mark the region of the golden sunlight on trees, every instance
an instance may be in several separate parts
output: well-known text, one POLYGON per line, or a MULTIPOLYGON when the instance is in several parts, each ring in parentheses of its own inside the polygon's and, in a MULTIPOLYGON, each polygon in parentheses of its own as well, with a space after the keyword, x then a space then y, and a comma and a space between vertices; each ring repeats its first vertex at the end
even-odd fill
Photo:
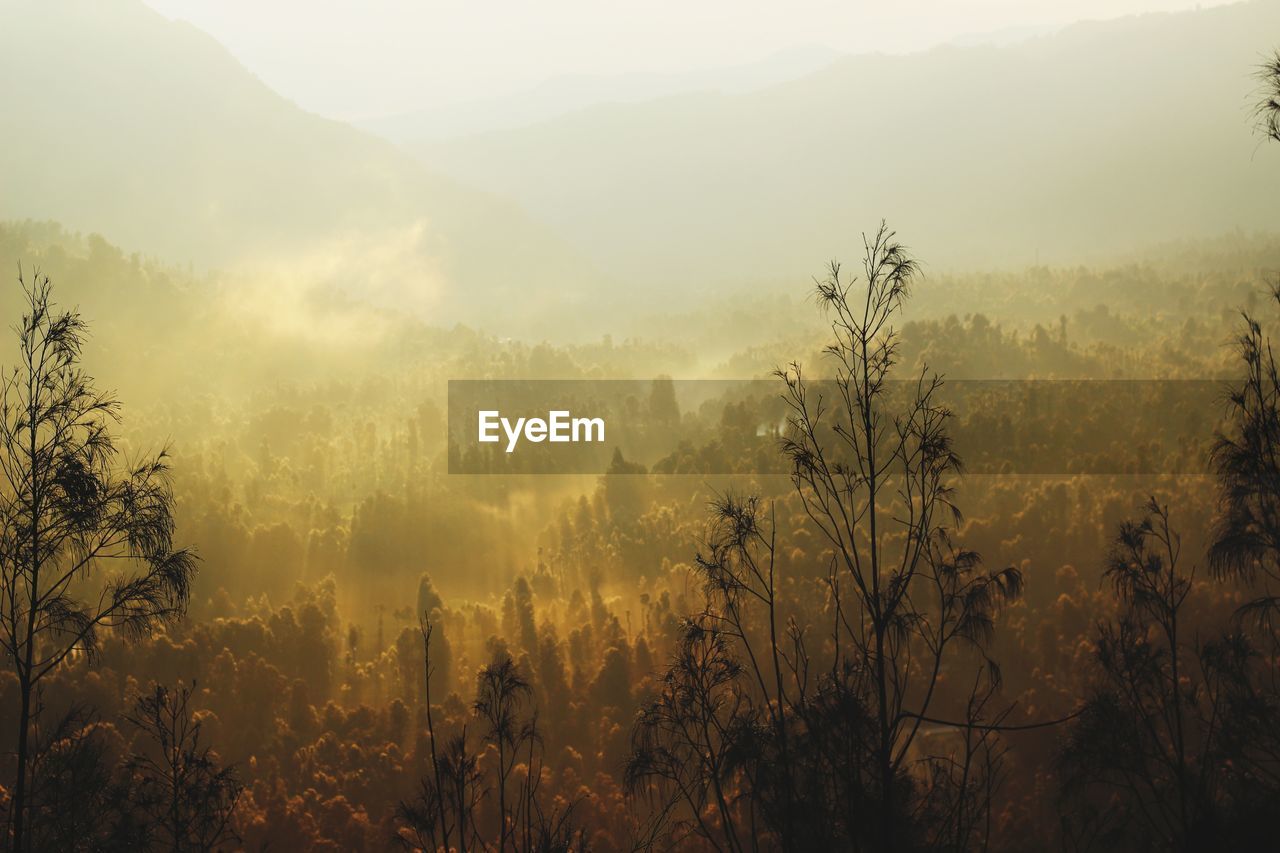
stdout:
POLYGON ((1093 685, 1078 719, 1071 723, 1057 760, 1063 776, 1062 797, 1073 819, 1063 821, 1062 832, 1069 849, 1089 849, 1100 842, 1133 850, 1150 843, 1167 850, 1262 849, 1270 832, 1270 805, 1278 794, 1275 726, 1280 710, 1265 684, 1268 678, 1255 645, 1257 637, 1235 625, 1216 634, 1203 633, 1205 626, 1188 627, 1188 615, 1195 610, 1193 596, 1205 594, 1193 568, 1185 565, 1181 537, 1171 526, 1169 509, 1151 498, 1139 520, 1121 524, 1104 572, 1120 602, 1117 619, 1098 625, 1093 664, 1093 685))
POLYGON ((432 643, 435 626, 424 620, 422 630, 427 708, 425 714, 430 761, 429 774, 421 779, 417 799, 401 802, 397 808, 395 841, 410 849, 488 850, 496 838, 496 850, 563 851, 583 849, 583 834, 571 821, 573 806, 554 802, 549 811, 539 790, 545 781, 545 747, 536 709, 528 708, 533 688, 511 656, 501 649, 476 675, 476 696, 470 712, 475 715, 441 745, 437 744, 437 727, 430 704, 433 674, 432 643), (468 732, 470 721, 481 726, 480 742, 491 747, 487 756, 470 751, 468 732), (496 800, 497 811, 488 815, 480 813, 485 799, 496 800), (513 791, 509 790, 518 767, 520 771, 513 791))
POLYGON ((230 818, 243 788, 232 768, 220 766, 211 748, 201 744, 202 723, 191 704, 192 686, 180 685, 174 690, 158 684, 151 693, 139 697, 127 721, 139 730, 147 742, 130 760, 128 768, 135 780, 134 801, 145 816, 141 823, 149 835, 148 846, 175 851, 206 851, 226 848, 240 842, 230 818))

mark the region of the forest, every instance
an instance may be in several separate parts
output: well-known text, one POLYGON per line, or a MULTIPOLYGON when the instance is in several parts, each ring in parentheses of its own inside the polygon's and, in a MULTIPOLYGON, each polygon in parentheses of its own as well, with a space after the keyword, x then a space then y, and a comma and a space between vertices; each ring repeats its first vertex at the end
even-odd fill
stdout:
MULTIPOLYGON (((1272 342, 1280 327, 1280 232, 1248 231, 1163 243, 1095 262, 935 273, 907 229, 875 221, 840 248, 839 260, 797 269, 787 290, 715 291, 617 319, 618 335, 508 336, 475 323, 436 323, 386 302, 165 261, 49 219, 0 220, 0 260, 15 272, 0 299, 0 731, 0 849, 14 851, 726 851, 1244 851, 1276 849, 1280 777, 1280 371, 1272 342), (619 382, 624 429, 600 429, 600 471, 506 462, 526 451, 515 426, 486 456, 456 447, 449 380, 619 382), (682 395, 687 381, 704 382, 694 404, 682 395)), ((1258 68, 1252 116, 1257 159, 1280 157, 1280 53, 1258 68)))

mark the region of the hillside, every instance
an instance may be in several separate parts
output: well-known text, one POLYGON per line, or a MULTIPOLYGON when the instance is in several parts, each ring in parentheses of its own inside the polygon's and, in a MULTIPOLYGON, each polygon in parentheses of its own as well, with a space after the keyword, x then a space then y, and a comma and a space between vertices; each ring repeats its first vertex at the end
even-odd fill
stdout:
POLYGON ((841 54, 829 48, 815 46, 785 50, 753 63, 730 67, 700 69, 683 73, 655 73, 635 72, 613 75, 570 74, 544 81, 529 89, 512 94, 439 105, 409 112, 355 122, 357 126, 399 143, 443 139, 526 126, 604 103, 632 103, 694 92, 747 92, 806 76, 834 62, 841 54))
POLYGON ((1280 2, 1258 1, 1180 14, 1156 14, 1072 27, 1010 46, 942 47, 920 55, 852 57, 799 80, 748 94, 703 94, 597 107, 523 129, 415 146, 420 157, 453 177, 511 197, 555 227, 596 263, 665 291, 806 278, 831 256, 853 258, 861 251, 858 234, 886 217, 935 271, 977 267, 1014 268, 1031 263, 1091 263, 1139 245, 1276 227, 1280 159, 1250 131, 1253 70, 1280 30, 1280 2))
POLYGON ((307 113, 268 89, 213 40, 189 25, 164 19, 134 0, 61 0, 42 4, 0 0, 0 129, 5 155, 0 161, 0 219, 50 219, 177 262, 246 269, 351 292, 443 322, 489 316, 504 305, 522 306, 521 320, 531 320, 538 296, 554 285, 559 299, 570 304, 594 280, 590 270, 549 232, 508 203, 429 172, 393 145, 344 125, 307 113))

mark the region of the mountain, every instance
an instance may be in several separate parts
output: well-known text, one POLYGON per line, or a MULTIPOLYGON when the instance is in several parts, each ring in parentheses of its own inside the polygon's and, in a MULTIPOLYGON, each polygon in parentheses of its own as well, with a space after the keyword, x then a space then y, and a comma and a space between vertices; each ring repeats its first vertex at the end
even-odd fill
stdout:
POLYGON ((781 51, 753 64, 666 74, 640 72, 614 75, 574 74, 553 78, 525 91, 498 97, 442 105, 412 112, 356 122, 357 126, 397 142, 440 140, 486 132, 518 128, 602 104, 633 103, 680 94, 700 92, 738 93, 763 88, 810 74, 834 62, 841 53, 819 45, 781 51))
POLYGON ((563 302, 571 304, 599 282, 595 272, 550 231, 507 202, 434 173, 396 146, 343 124, 309 114, 271 91, 211 38, 187 24, 166 19, 134 0, 54 0, 46 3, 0 0, 0 219, 55 219, 73 229, 100 232, 113 242, 172 260, 297 279, 419 312, 436 321, 485 320, 489 328, 512 328, 563 302))
POLYGON ((1004 27, 994 30, 967 33, 948 40, 951 45, 963 47, 986 46, 1005 46, 1014 45, 1034 37, 1051 35, 1063 28, 1059 25, 1049 24, 1004 27))
POLYGON ((933 269, 1016 268, 1030 263, 1085 263, 1156 242, 1280 226, 1275 196, 1280 183, 1280 150, 1262 146, 1249 120, 1255 68, 1266 51, 1280 45, 1280 2, 1257 0, 1225 7, 1080 24, 1012 45, 946 46, 913 56, 853 56, 800 79, 750 93, 682 95, 644 103, 601 105, 525 128, 413 145, 421 160, 460 180, 510 197, 551 225, 603 269, 661 294, 689 293, 757 283, 804 282, 834 256, 853 263, 861 254, 860 234, 885 218, 933 269))
MULTIPOLYGON (((437 322, 467 321, 504 334, 597 335, 615 328, 644 302, 706 303, 748 287, 801 286, 833 256, 853 263, 861 252, 859 233, 886 218, 934 271, 1091 262, 1158 242, 1277 227, 1274 190, 1280 183, 1280 150, 1262 144, 1249 125, 1254 67, 1280 40, 1280 4, 1274 0, 1080 25, 1014 44, 953 45, 910 56, 783 56, 752 71, 726 72, 703 91, 634 102, 596 103, 524 127, 398 146, 358 129, 307 113, 267 88, 209 36, 129 0, 0 1, 0 219, 54 220, 168 260, 229 269, 270 289, 299 289, 306 304, 340 305, 342 295, 437 322), (799 78, 758 89, 752 85, 784 72, 799 78)), ((579 84, 552 107, 600 96, 602 80, 579 84)), ((287 311, 292 302, 278 299, 262 310, 287 311)), ((656 91, 647 79, 632 94, 656 91)))

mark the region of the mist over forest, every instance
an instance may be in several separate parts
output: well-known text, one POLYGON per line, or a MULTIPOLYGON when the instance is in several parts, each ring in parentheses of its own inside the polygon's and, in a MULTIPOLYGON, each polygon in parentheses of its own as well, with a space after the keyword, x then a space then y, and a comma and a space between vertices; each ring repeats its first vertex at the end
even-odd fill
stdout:
POLYGON ((1118 18, 904 54, 788 50, 751 64, 696 73, 555 80, 521 94, 348 124, 309 113, 269 87, 211 35, 132 0, 0 0, 0 527, 0 850, 968 851, 1273 850, 1280 790, 1280 638, 1273 621, 1280 570, 1280 382, 1271 349, 1280 276, 1280 3, 1264 0, 1118 18), (653 452, 643 463, 610 445, 606 474, 463 474, 449 439, 449 380, 638 380, 622 409, 630 435, 653 452), (1126 381, 1127 397, 1099 392, 1065 408, 1033 393, 995 390, 954 412, 943 402, 947 380, 1126 381), (680 406, 673 382, 752 379, 751 389, 680 406), (1190 411, 1168 391, 1187 381, 1221 386, 1209 403, 1190 411), (1054 474, 983 469, 992 458, 1055 459, 1054 474), (884 408, 884 382, 910 388, 905 410, 884 408))

